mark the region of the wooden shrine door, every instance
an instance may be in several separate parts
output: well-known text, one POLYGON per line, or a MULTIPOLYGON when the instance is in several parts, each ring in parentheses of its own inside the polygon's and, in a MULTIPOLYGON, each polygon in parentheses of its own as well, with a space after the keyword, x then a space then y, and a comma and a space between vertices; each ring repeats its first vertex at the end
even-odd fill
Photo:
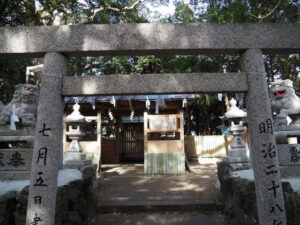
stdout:
POLYGON ((119 136, 118 141, 117 143, 120 154, 120 161, 123 162, 143 162, 144 158, 144 130, 143 123, 124 123, 122 127, 122 130, 119 136))

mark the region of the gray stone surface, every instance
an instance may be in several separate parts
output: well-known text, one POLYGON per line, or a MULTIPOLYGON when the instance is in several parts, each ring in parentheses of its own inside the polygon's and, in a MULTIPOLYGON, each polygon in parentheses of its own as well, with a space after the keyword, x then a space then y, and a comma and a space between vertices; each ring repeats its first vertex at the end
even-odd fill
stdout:
POLYGON ((65 161, 63 162, 71 160, 76 161, 86 160, 86 154, 81 153, 77 151, 72 152, 71 150, 70 152, 66 152, 64 153, 64 157, 63 161, 65 161))
POLYGON ((249 74, 248 78, 249 90, 246 96, 246 102, 248 117, 248 126, 250 137, 250 147, 252 155, 252 161, 254 173, 258 216, 260 225, 271 225, 281 223, 282 225, 286 225, 286 218, 282 190, 278 161, 276 154, 276 147, 275 138, 273 133, 271 109, 267 85, 267 81, 265 77, 265 71, 263 59, 261 50, 256 49, 249 49, 243 53, 241 61, 241 70, 249 74), (270 216, 270 209, 277 204, 284 211, 276 210, 270 216), (276 186, 276 193, 274 194, 272 187, 276 186))
POLYGON ((280 166, 280 171, 281 175, 283 178, 294 177, 299 177, 300 175, 300 166, 280 166))
POLYGON ((288 125, 282 126, 277 126, 276 128, 276 132, 279 131, 295 131, 300 130, 300 125, 298 124, 292 124, 288 125))
POLYGON ((137 94, 165 94, 170 93, 174 94, 187 93, 227 92, 244 92, 248 90, 247 79, 246 75, 243 73, 211 73, 195 74, 191 73, 189 74, 155 74, 133 75, 110 75, 106 76, 68 77, 70 76, 64 77, 63 86, 63 95, 66 96, 95 95, 114 95, 137 94), (235 84, 239 82, 239 86, 235 84))
MULTIPOLYGON (((30 171, 31 169, 32 153, 32 149, 0 149, 0 171, 17 171, 26 170, 30 171)), ((0 179, 1 181, 1 177, 0 175, 0 179)))
POLYGON ((38 108, 38 115, 34 148, 32 164, 32 173, 31 177, 26 221, 26 225, 31 225, 40 218, 39 225, 54 225, 54 220, 56 199, 58 171, 62 166, 63 142, 63 116, 64 102, 61 94, 62 84, 62 76, 66 75, 67 71, 67 60, 61 53, 46 53, 44 60, 44 68, 40 93, 40 100, 38 108), (40 204, 35 199, 39 195, 42 199, 40 204))
POLYGON ((13 180, 28 180, 30 179, 31 171, 29 170, 27 171, 0 171, 0 180, 12 181, 13 180))
POLYGON ((232 148, 228 150, 228 156, 231 157, 247 157, 247 152, 245 148, 232 148))
POLYGON ((249 158, 246 156, 238 156, 236 157, 228 157, 228 158, 227 162, 232 163, 247 162, 249 167, 249 158))
MULTIPOLYGON (((8 130, 0 130, 0 137, 5 136, 32 136, 33 131, 32 129, 28 129, 14 130, 10 130, 6 129, 8 130)), ((34 140, 34 137, 33 138, 34 140)))
POLYGON ((281 166, 300 166, 300 144, 277 144, 277 149, 279 164, 281 166))
POLYGON ((29 56, 39 57, 48 52, 61 52, 71 55, 116 55, 125 54, 129 55, 167 53, 178 54, 221 53, 237 53, 249 48, 257 48, 262 49, 264 53, 277 52, 299 52, 300 46, 299 40, 300 34, 300 25, 288 23, 281 24, 267 23, 239 23, 233 24, 203 23, 185 24, 142 23, 138 24, 89 25, 46 26, 36 27, 37 26, 25 27, 4 27, 0 28, 0 55, 13 54, 23 54, 29 56))

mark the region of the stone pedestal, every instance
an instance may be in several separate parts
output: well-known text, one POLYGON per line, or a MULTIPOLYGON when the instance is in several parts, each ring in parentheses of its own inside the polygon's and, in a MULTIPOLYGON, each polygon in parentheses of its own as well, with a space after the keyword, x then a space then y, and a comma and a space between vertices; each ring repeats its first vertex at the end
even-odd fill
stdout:
POLYGON ((30 175, 33 149, 34 136, 30 136, 27 132, 20 130, 10 131, 8 132, 4 131, 0 131, 0 144, 2 148, 0 148, 0 180, 23 180, 30 179, 30 175))
POLYGON ((300 175, 300 144, 290 144, 289 141, 290 138, 299 138, 300 136, 300 132, 299 125, 293 124, 291 125, 282 126, 274 128, 276 129, 275 133, 277 145, 277 150, 278 158, 280 169, 281 176, 285 178, 288 177, 299 177, 300 175))
POLYGON ((283 178, 292 177, 299 177, 300 175, 300 144, 277 144, 277 150, 279 163, 281 175, 283 178))

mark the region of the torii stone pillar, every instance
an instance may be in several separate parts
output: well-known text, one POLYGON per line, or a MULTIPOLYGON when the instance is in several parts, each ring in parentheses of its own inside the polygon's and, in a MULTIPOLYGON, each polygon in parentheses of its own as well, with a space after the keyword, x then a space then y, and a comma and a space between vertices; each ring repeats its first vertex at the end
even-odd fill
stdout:
POLYGON ((286 216, 281 181, 275 141, 270 103, 267 86, 267 80, 265 75, 265 71, 262 53, 260 49, 248 49, 243 54, 241 60, 241 66, 242 72, 246 72, 248 76, 248 81, 249 89, 246 98, 246 103, 248 115, 248 125, 250 137, 250 143, 252 154, 252 161, 254 173, 257 206, 259 222, 260 225, 286 225, 286 216))
POLYGON ((62 167, 63 143, 63 115, 64 103, 62 95, 62 78, 67 72, 67 61, 65 56, 59 53, 46 53, 44 60, 44 68, 40 93, 40 97, 38 109, 38 116, 36 130, 36 134, 32 162, 32 167, 30 184, 28 204, 26 221, 26 225, 38 224, 39 225, 53 225, 55 220, 56 196, 57 192, 58 172, 62 167))

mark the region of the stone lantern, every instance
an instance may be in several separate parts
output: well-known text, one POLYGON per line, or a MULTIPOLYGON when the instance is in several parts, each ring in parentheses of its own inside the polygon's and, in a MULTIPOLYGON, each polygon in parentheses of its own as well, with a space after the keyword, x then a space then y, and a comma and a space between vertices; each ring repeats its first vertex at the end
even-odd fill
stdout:
POLYGON ((247 117, 247 113, 236 106, 237 102, 236 100, 232 98, 229 103, 231 107, 229 111, 225 113, 225 118, 229 120, 231 123, 230 129, 228 129, 232 132, 233 138, 233 139, 230 145, 230 149, 228 150, 228 154, 226 159, 230 164, 234 171, 235 170, 249 169, 250 165, 249 162, 249 158, 247 154, 247 149, 242 137, 243 133, 246 131, 246 127, 242 125, 242 119, 246 117, 247 117))
POLYGON ((80 114, 79 108, 80 110, 80 106, 77 102, 73 107, 73 112, 65 118, 64 122, 66 122, 69 126, 69 130, 66 134, 72 141, 67 151, 64 155, 63 163, 65 168, 76 168, 81 169, 81 168, 92 164, 90 160, 86 160, 86 154, 82 152, 82 149, 80 145, 79 140, 84 136, 84 132, 81 131, 81 127, 85 121, 86 121, 84 116, 80 114))

